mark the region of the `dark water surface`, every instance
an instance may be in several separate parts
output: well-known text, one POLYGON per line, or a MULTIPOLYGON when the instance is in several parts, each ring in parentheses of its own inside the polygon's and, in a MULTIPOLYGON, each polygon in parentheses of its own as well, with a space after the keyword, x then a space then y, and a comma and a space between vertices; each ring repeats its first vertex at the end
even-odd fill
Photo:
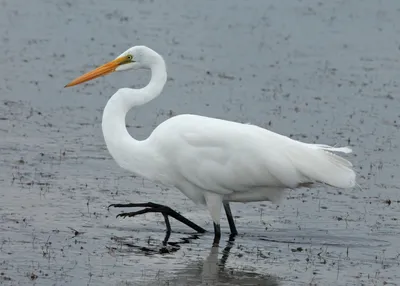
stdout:
POLYGON ((396 0, 318 1, 110 1, 0 0, 0 185, 0 284, 13 285, 400 285, 400 226, 399 157, 400 99, 399 95, 400 39, 400 2, 396 0), (303 141, 352 146, 354 153, 349 156, 357 171, 360 188, 344 191, 328 188, 292 191, 280 205, 266 203, 232 204, 240 234, 233 243, 228 243, 228 223, 222 219, 223 241, 219 249, 211 248, 212 233, 193 238, 191 230, 173 220, 171 242, 180 242, 180 250, 167 254, 156 254, 165 233, 162 216, 151 214, 133 219, 115 219, 120 210, 105 208, 109 203, 153 201, 170 205, 212 232, 211 218, 205 209, 199 209, 177 190, 168 190, 149 181, 134 177, 117 166, 106 149, 101 130, 101 114, 108 99, 120 86, 144 86, 150 77, 147 72, 118 73, 72 89, 63 89, 64 85, 81 73, 113 58, 131 46, 140 44, 148 45, 164 56, 168 66, 169 80, 162 96, 128 115, 129 131, 140 139, 147 137, 158 124, 174 114, 193 113, 256 124, 303 141))

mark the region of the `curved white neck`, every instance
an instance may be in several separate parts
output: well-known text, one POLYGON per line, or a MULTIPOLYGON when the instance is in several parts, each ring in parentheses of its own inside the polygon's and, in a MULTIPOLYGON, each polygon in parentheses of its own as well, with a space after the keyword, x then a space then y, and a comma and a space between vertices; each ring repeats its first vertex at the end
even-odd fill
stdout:
POLYGON ((153 64, 149 67, 151 70, 151 79, 148 85, 141 89, 122 88, 117 91, 109 100, 103 112, 102 129, 105 141, 108 149, 114 159, 121 167, 144 177, 148 177, 155 171, 152 165, 154 154, 146 144, 146 140, 140 141, 133 138, 127 131, 125 121, 126 115, 131 108, 142 105, 152 100, 160 94, 167 80, 166 66, 162 57, 157 54, 153 64))

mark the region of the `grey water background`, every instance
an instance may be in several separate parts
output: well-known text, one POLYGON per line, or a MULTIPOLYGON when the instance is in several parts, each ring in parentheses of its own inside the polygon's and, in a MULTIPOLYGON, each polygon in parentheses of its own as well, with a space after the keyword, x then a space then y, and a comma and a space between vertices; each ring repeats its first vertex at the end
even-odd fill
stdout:
POLYGON ((399 111, 400 2, 395 0, 313 1, 128 1, 0 0, 0 171, 0 284, 5 285, 400 285, 400 270, 399 111), (159 123, 176 114, 191 113, 256 124, 299 140, 334 145, 350 145, 355 153, 346 156, 354 163, 360 187, 345 191, 327 187, 311 190, 303 189, 289 192, 282 203, 274 205, 267 202, 231 205, 240 235, 232 243, 227 242, 229 230, 226 219, 222 220, 223 238, 219 249, 211 248, 212 234, 211 219, 205 209, 199 209, 179 192, 136 177, 117 166, 106 149, 101 131, 101 115, 108 98, 121 86, 144 86, 150 78, 147 72, 117 73, 71 89, 63 89, 64 85, 77 76, 115 57, 132 45, 146 44, 164 56, 168 69, 168 82, 161 96, 145 106, 130 112, 127 119, 129 131, 139 139, 146 138, 159 123), (114 218, 121 210, 106 208, 109 203, 134 202, 162 202, 176 209, 211 232, 196 238, 190 229, 174 221, 171 241, 180 243, 180 250, 167 254, 156 253, 163 238, 165 228, 161 215, 148 215, 126 220, 114 218))

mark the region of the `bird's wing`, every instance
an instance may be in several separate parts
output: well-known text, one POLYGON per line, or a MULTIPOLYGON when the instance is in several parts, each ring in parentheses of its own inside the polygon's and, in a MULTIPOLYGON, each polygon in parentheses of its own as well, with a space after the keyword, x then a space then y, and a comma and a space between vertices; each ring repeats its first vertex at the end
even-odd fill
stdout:
POLYGON ((328 151, 346 152, 350 150, 345 148, 335 148, 325 145, 306 144, 252 125, 242 124, 219 120, 197 122, 199 124, 187 124, 175 126, 175 132, 179 134, 179 140, 174 151, 170 153, 169 161, 174 163, 173 168, 188 181, 203 189, 218 193, 223 195, 238 191, 245 191, 257 187, 295 187, 304 182, 317 181, 340 187, 350 187, 354 185, 355 175, 351 168, 351 163, 344 159, 328 151))

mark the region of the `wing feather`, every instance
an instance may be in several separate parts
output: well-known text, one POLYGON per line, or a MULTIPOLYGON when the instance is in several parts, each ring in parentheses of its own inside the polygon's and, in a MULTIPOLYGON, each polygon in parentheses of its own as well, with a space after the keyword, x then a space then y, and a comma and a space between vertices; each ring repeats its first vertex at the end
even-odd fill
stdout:
MULTIPOLYGON (((168 162, 174 162, 172 168, 184 179, 202 189, 224 195, 262 187, 286 187, 293 188, 302 183, 313 181, 317 181, 339 187, 350 187, 355 185, 355 175, 350 162, 332 153, 337 152, 348 153, 352 150, 346 147, 336 148, 326 145, 309 144, 300 142, 256 126, 198 116, 188 116, 173 125, 175 134, 179 134, 171 142, 176 147, 172 152, 169 148, 168 162)), ((171 128, 167 128, 172 134, 171 128)))

